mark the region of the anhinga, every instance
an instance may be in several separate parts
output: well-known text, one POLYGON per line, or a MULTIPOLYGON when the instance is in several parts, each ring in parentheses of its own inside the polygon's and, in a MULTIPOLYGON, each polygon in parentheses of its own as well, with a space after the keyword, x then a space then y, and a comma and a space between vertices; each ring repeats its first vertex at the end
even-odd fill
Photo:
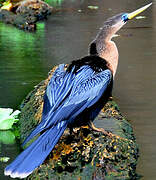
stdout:
POLYGON ((5 175, 9 175, 13 178, 22 178, 26 177, 30 174, 42 163, 52 150, 67 127, 68 127, 75 123, 82 124, 84 123, 84 119, 92 122, 108 99, 111 94, 113 79, 115 75, 118 63, 118 51, 115 43, 111 40, 114 34, 129 20, 149 7, 153 3, 151 3, 131 13, 121 13, 109 19, 105 22, 103 27, 97 35, 95 39, 90 46, 90 55, 78 60, 74 61, 68 66, 67 70, 64 69, 65 65, 61 64, 54 73, 47 87, 44 97, 44 104, 42 116, 42 121, 26 139, 23 144, 25 144, 35 136, 41 133, 39 137, 28 147, 9 165, 5 169, 5 175))

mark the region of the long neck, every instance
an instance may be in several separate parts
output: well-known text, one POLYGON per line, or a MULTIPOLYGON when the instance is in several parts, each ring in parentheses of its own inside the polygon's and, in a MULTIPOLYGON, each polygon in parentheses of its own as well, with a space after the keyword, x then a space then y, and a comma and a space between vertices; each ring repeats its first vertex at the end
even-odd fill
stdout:
POLYGON ((90 54, 96 54, 103 58, 107 61, 108 65, 108 67, 112 72, 114 78, 117 69, 118 63, 119 53, 118 55, 118 50, 114 42, 112 41, 111 40, 113 36, 126 22, 122 20, 122 17, 123 13, 121 13, 109 19, 105 22, 103 27, 101 28, 94 41, 91 43, 90 48, 90 54))
POLYGON ((98 55, 102 58, 104 58, 108 63, 108 68, 112 71, 113 75, 113 77, 115 76, 118 64, 118 60, 119 56, 118 50, 115 43, 113 41, 109 40, 110 41, 105 41, 105 43, 102 43, 102 46, 100 45, 101 43, 97 44, 97 47, 96 47, 98 55))
POLYGON ((94 54, 96 49, 96 55, 97 53, 100 57, 105 59, 108 63, 108 67, 112 72, 114 78, 117 69, 118 63, 118 59, 119 53, 118 55, 118 50, 115 43, 112 41, 111 40, 113 35, 116 31, 116 29, 105 25, 100 31, 97 35, 95 39, 92 43, 90 47, 90 54, 94 54))

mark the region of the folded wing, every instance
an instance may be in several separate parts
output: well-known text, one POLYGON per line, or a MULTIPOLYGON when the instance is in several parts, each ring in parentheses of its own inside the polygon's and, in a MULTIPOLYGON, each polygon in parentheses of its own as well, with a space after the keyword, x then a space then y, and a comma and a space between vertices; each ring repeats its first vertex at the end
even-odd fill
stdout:
POLYGON ((96 74, 90 67, 86 65, 81 67, 77 73, 74 73, 74 67, 70 73, 67 73, 64 69, 64 65, 61 65, 55 72, 48 85, 46 91, 44 98, 44 105, 42 119, 41 123, 37 126, 35 130, 28 136, 23 145, 39 133, 48 128, 59 123, 64 120, 69 121, 69 123, 73 122, 77 115, 78 115, 82 112, 87 108, 91 107, 92 105, 98 101, 105 91, 107 87, 110 83, 112 78, 111 70, 107 69, 96 74))

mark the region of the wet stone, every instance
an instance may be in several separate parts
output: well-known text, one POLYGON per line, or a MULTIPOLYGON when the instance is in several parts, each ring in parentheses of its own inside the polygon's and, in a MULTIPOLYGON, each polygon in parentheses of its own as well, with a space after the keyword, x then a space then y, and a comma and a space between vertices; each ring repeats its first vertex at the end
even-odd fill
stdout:
POLYGON ((16 14, 24 15, 23 16, 27 19, 31 17, 34 17, 38 20, 36 21, 46 19, 48 15, 50 15, 52 12, 53 8, 46 3, 40 0, 25 0, 23 1, 22 1, 16 4, 17 5, 13 8, 16 8, 16 14))
POLYGON ((48 18, 46 17, 51 14, 53 10, 53 7, 50 6, 46 3, 40 0, 24 0, 13 4, 11 10, 9 11, 4 9, 0 9, 0 21, 2 21, 2 22, 14 25, 20 29, 31 31, 37 30, 36 29, 36 24, 39 20, 43 20, 48 18))

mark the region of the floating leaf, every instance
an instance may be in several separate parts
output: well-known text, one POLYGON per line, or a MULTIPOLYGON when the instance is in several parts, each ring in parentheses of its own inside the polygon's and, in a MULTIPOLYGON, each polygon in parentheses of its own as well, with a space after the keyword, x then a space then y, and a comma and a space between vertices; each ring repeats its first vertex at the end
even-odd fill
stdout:
POLYGON ((13 109, 7 108, 0 108, 0 130, 4 130, 11 129, 13 124, 19 121, 19 119, 17 117, 20 112, 21 111, 17 110, 14 112, 13 113, 13 109))
POLYGON ((89 9, 96 10, 100 7, 96 6, 90 6, 92 5, 88 6, 89 9))
POLYGON ((81 8, 80 10, 79 8, 78 12, 82 12, 81 8))
POLYGON ((136 19, 145 19, 147 17, 145 16, 137 16, 136 19))
POLYGON ((9 162, 7 161, 11 158, 7 157, 0 157, 0 162, 9 162))

